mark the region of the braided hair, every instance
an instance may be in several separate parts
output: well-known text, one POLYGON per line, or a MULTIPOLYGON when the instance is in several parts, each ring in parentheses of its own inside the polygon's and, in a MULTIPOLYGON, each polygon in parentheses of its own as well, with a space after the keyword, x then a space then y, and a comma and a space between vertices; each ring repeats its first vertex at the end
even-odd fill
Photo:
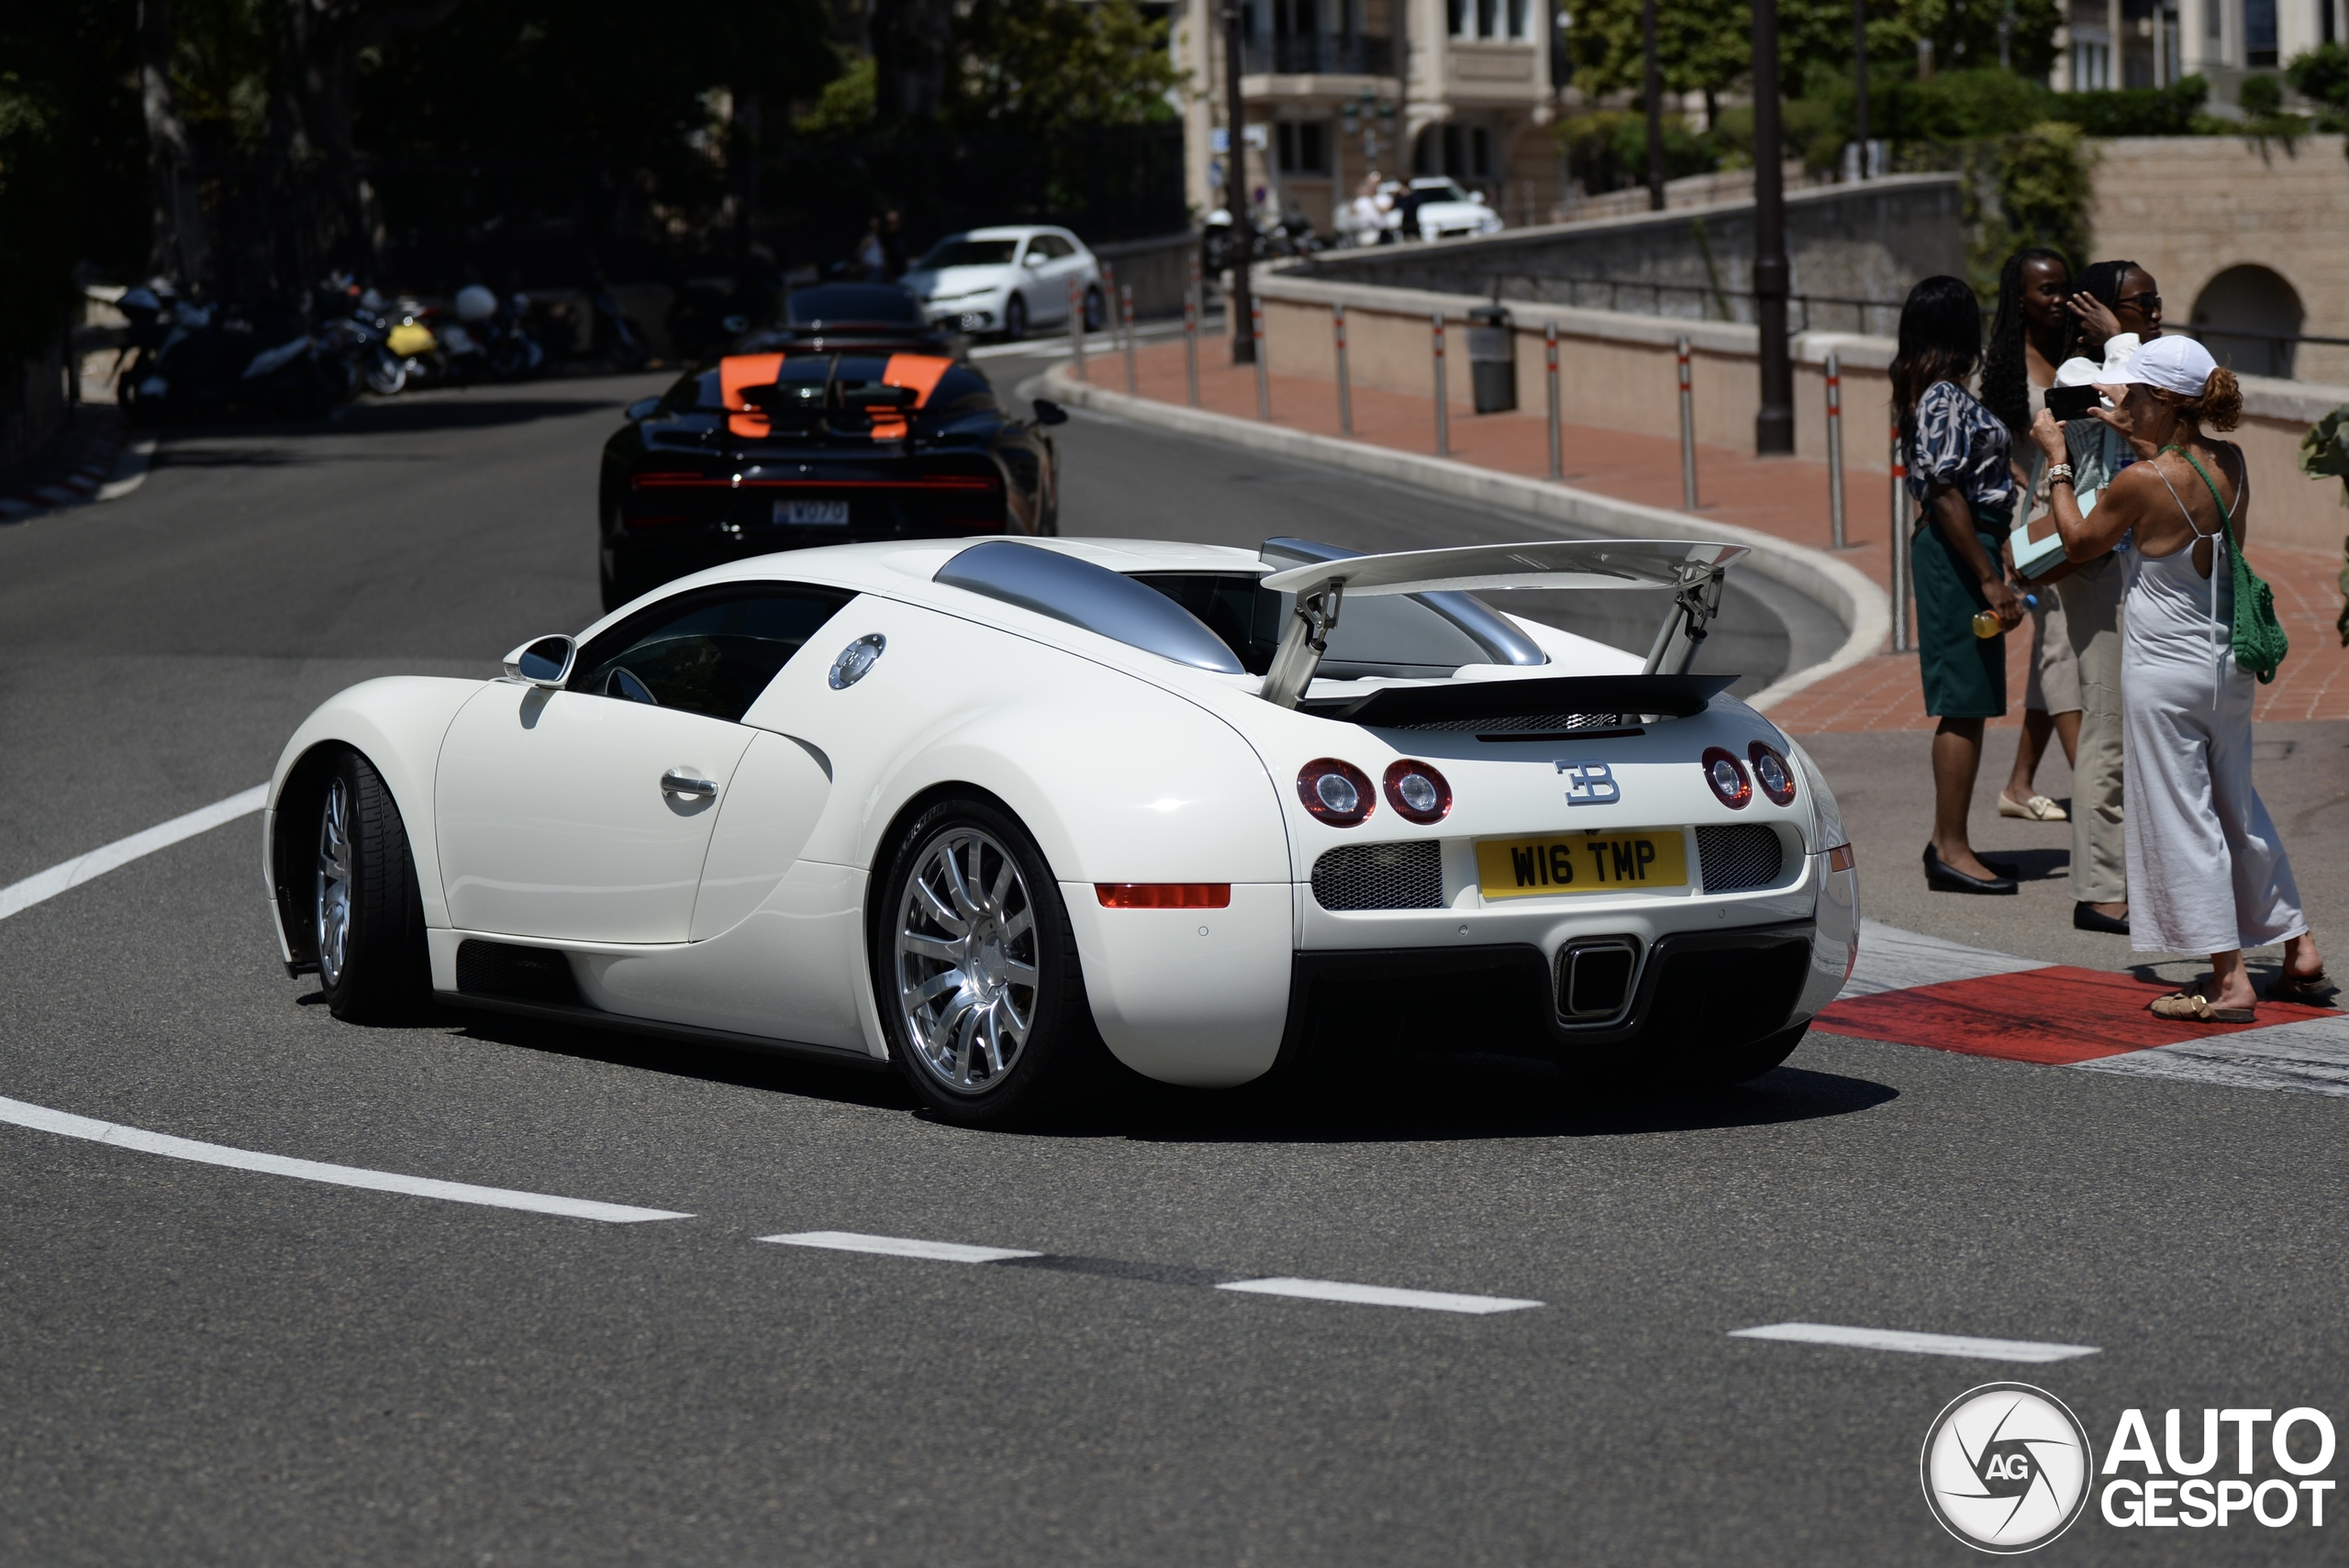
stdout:
POLYGON ((1981 377, 1981 402, 2020 439, 2032 422, 2026 347, 2028 325, 2021 307, 2024 269, 2035 261, 2052 261, 2069 269, 2062 253, 2045 247, 2030 247, 2014 252, 2002 267, 1996 316, 1990 330, 1981 377))

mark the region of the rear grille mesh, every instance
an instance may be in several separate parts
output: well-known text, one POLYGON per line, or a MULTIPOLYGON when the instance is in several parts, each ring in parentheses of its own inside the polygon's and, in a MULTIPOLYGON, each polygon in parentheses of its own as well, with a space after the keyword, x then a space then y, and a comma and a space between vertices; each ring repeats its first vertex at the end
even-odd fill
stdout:
POLYGON ((1783 847, 1778 834, 1769 827, 1750 824, 1731 826, 1700 826, 1696 828, 1703 884, 1708 894, 1768 887, 1779 879, 1783 865, 1783 847))
POLYGON ((1313 869, 1311 884, 1317 904, 1328 910, 1437 908, 1443 906, 1440 843, 1433 841, 1349 845, 1320 855, 1313 869))

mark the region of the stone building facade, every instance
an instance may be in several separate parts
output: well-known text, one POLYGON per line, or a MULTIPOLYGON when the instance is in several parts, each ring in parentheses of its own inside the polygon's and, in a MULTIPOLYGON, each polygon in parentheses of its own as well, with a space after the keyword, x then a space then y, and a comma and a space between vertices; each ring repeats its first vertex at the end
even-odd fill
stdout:
MULTIPOLYGON (((1240 72, 1248 128, 1241 138, 1247 193, 1272 213, 1302 212, 1319 232, 1330 232, 1335 212, 1369 172, 1394 178, 1442 173, 1484 195, 1513 227, 1547 219, 1561 198, 1560 161, 1549 129, 1559 100, 1553 82, 1553 11, 1549 0, 1241 0, 1243 46, 1240 72)), ((1181 0, 1173 13, 1171 48, 1191 83, 1185 106, 1187 197, 1201 213, 1226 206, 1224 172, 1232 141, 1225 123, 1225 47, 1221 6, 1208 0, 1181 0)))

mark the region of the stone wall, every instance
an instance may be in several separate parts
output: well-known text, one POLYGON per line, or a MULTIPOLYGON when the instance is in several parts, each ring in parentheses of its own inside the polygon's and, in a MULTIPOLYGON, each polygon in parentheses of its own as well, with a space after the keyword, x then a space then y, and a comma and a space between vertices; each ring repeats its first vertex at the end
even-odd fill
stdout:
MULTIPOLYGON (((2304 137, 2292 145, 2244 137, 2119 139, 2099 142, 2093 228, 2097 257, 2134 259, 2150 271, 2165 296, 2165 317, 2177 325, 2195 325, 2194 308, 2213 279, 2233 268, 2256 266, 2277 274, 2296 293, 2305 315, 2299 330, 2305 335, 2349 338, 2349 165, 2343 135, 2304 137)), ((2326 383, 2349 382, 2349 346, 2305 345, 2292 369, 2297 379, 2326 383)), ((2269 369, 2239 353, 2232 356, 2238 368, 2269 369)))
MULTIPOLYGON (((1753 205, 1749 199, 1636 216, 1551 225, 1472 239, 1326 252, 1293 266, 1290 274, 1324 281, 1597 306, 1611 303, 1562 280, 1607 277, 1672 286, 1646 300, 1616 299, 1615 303, 1693 319, 1751 321, 1750 306, 1730 296, 1752 289, 1753 205)), ((1965 253, 1958 178, 1948 174, 1906 175, 1793 193, 1787 197, 1787 241, 1794 292, 1898 303, 1919 278, 1938 273, 1965 274, 1965 253)), ((1813 307, 1812 327, 1888 329, 1898 312, 1829 312, 1813 307)))

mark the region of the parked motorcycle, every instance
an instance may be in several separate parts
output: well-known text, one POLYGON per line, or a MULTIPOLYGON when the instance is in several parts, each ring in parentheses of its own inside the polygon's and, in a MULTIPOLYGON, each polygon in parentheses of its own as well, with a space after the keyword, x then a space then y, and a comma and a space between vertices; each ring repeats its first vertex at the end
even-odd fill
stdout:
POLYGON ((348 395, 350 368, 334 343, 319 339, 289 310, 265 310, 234 315, 141 286, 127 291, 117 305, 129 322, 124 351, 128 364, 117 363, 118 399, 132 422, 145 424, 241 407, 294 418, 321 417, 348 395))
POLYGON ((650 349, 641 333, 624 312, 599 272, 591 276, 587 297, 593 314, 592 351, 624 373, 642 370, 650 359, 650 349))

